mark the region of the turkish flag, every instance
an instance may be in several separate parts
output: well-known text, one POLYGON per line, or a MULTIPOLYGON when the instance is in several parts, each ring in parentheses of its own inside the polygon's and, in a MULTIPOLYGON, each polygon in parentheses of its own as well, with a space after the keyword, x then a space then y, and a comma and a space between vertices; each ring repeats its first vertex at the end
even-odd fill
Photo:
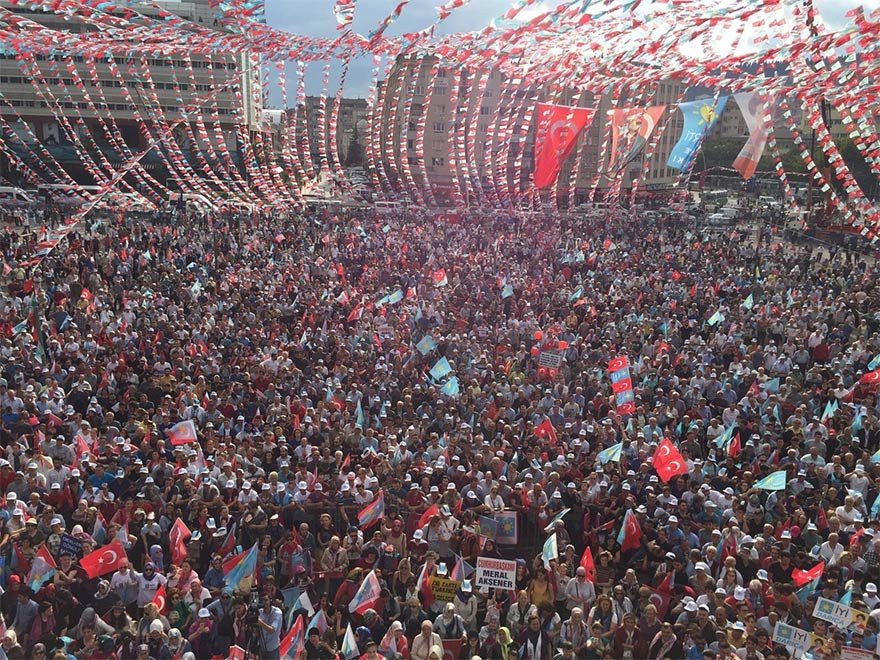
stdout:
POLYGON ((166 599, 166 590, 164 584, 160 584, 153 597, 151 602, 156 605, 160 614, 164 614, 167 612, 166 599))
POLYGON ((590 123, 594 114, 594 109, 539 103, 537 107, 538 124, 536 128, 534 184, 536 188, 545 188, 553 185, 559 174, 562 164, 571 152, 581 131, 590 123))
POLYGON ((824 561, 820 563, 808 570, 794 569, 792 572, 792 581, 796 587, 800 587, 812 581, 821 576, 824 571, 825 565, 824 561))
POLYGON ((731 458, 735 458, 741 450, 741 445, 739 433, 736 432, 728 445, 728 456, 731 458))
POLYGON ((187 557, 187 552, 185 542, 191 537, 191 533, 181 519, 177 517, 169 533, 169 539, 172 558, 172 563, 179 565, 181 561, 187 557))
POLYGON ((587 580, 591 582, 595 582, 595 565, 590 546, 587 545, 580 559, 579 565, 585 568, 587 580))
POLYGON ((122 544, 118 539, 114 539, 114 541, 91 552, 80 560, 80 565, 90 578, 98 577, 117 570, 123 562, 127 562, 127 557, 126 552, 122 544))
POLYGON ((548 439, 554 446, 558 440, 553 426, 549 419, 545 419, 542 423, 535 428, 534 433, 535 435, 544 439, 548 439))
POLYGON ((439 514, 439 508, 437 504, 432 504, 422 513, 420 517, 417 525, 417 529, 421 529, 428 524, 432 517, 439 514))
POLYGON ((654 605, 657 610, 657 614, 661 620, 664 618, 669 606, 670 598, 669 594, 654 590, 649 597, 650 603, 654 605))
POLYGON ((676 447, 667 438, 663 438, 659 444, 653 455, 653 466, 659 478, 664 482, 668 482, 674 475, 687 473, 687 466, 682 456, 676 447))
POLYGON ((628 366, 628 362, 626 356, 619 356, 609 361, 608 366, 608 371, 614 371, 622 369, 628 366))
POLYGON ((880 368, 879 368, 862 375, 859 381, 862 384, 875 384, 880 383, 880 368))

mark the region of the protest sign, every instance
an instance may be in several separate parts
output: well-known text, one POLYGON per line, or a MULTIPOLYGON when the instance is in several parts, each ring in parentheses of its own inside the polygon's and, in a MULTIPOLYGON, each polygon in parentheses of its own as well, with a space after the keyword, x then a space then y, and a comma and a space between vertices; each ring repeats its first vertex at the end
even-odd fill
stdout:
POLYGON ((82 553, 83 541, 69 534, 65 533, 60 537, 59 556, 69 554, 75 557, 79 557, 82 553))
POLYGON ((553 351, 542 351, 539 356, 538 361, 538 366, 546 368, 558 368, 562 366, 563 357, 561 353, 553 351))
POLYGON ((805 630, 779 622, 777 622, 773 632, 772 642, 782 644, 788 647, 793 648, 802 653, 810 648, 812 634, 805 630))
POLYGON ((516 572, 516 561, 499 559, 484 557, 478 557, 476 568, 476 587, 497 588, 507 590, 515 590, 516 572))
POLYGON ((839 628, 846 628, 852 621, 852 612, 850 607, 840 603, 820 596, 817 601, 813 611, 813 616, 828 622, 839 628))
POLYGON ((841 660, 871 660, 874 656, 873 652, 869 650, 848 646, 844 646, 841 650, 841 660))
POLYGON ((430 589, 435 599, 439 601, 448 602, 452 601, 460 585, 459 581, 434 576, 429 579, 430 589))

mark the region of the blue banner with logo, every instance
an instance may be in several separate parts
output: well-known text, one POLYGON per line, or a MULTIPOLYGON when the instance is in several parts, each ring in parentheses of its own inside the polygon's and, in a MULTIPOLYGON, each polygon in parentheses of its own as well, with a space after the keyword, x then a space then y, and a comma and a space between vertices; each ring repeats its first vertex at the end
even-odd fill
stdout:
POLYGON ((688 170, 704 136, 712 127, 724 108, 728 98, 727 96, 720 96, 716 105, 713 109, 713 98, 708 98, 682 103, 678 106, 684 117, 683 133, 669 155, 666 166, 680 170, 688 170))

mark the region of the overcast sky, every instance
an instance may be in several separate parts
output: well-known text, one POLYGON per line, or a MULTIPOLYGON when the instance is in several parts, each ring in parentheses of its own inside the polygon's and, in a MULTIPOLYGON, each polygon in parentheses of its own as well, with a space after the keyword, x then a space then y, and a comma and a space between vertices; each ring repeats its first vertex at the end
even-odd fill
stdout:
MULTIPOLYGON (((335 19, 332 12, 333 0, 265 0, 267 21, 271 26, 294 33, 335 38, 337 34, 335 19)), ((511 0, 472 0, 467 6, 455 10, 441 24, 439 32, 444 33, 479 30, 486 26, 492 18, 502 15, 512 4, 511 0)), ((437 18, 436 8, 446 0, 410 0, 401 15, 387 31, 388 36, 417 31, 431 25, 437 18)), ((352 28, 359 34, 366 35, 385 17, 392 11, 398 0, 358 0, 352 28)), ((833 29, 841 27, 848 21, 844 14, 854 6, 861 5, 868 11, 880 7, 880 0, 813 0, 823 20, 833 29)), ((352 61, 344 90, 346 96, 366 96, 371 77, 371 62, 369 57, 363 57, 352 61)), ((321 85, 321 64, 316 63, 307 67, 307 94, 319 94, 321 85)), ((335 65, 332 69, 330 86, 331 94, 335 91, 340 68, 335 65)), ((288 94, 291 104, 295 91, 292 86, 293 70, 288 68, 288 94)), ((274 104, 279 102, 277 84, 272 84, 271 100, 274 104)), ((544 9, 540 4, 527 9, 531 17, 544 9)), ((642 7, 648 7, 652 0, 644 0, 642 7)), ((542 5, 557 6, 557 0, 542 5)))

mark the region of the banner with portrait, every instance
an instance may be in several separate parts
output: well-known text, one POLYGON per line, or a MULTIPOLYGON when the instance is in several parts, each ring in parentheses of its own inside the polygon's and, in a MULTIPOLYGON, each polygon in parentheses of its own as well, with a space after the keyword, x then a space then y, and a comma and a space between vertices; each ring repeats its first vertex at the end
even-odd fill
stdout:
POLYGON ((615 175, 621 171, 642 153, 650 138, 665 109, 665 105, 621 108, 609 111, 611 115, 612 132, 610 153, 606 172, 615 175))
POLYGON ((768 136, 763 117, 766 113, 766 108, 758 92, 734 94, 734 98, 740 110, 750 134, 748 139, 733 163, 733 168, 739 172, 744 179, 748 180, 753 176, 764 150, 768 136))

